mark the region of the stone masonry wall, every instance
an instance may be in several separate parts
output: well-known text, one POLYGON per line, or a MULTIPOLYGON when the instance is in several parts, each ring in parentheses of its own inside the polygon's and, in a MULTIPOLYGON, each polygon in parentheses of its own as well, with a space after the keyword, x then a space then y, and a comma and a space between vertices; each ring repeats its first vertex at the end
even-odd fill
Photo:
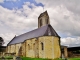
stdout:
POLYGON ((54 36, 43 36, 43 37, 39 37, 39 38, 33 38, 33 39, 29 39, 23 42, 24 43, 14 44, 14 45, 10 45, 10 46, 8 46, 8 53, 13 53, 13 52, 16 52, 16 56, 19 56, 20 54, 22 54, 22 56, 24 56, 24 57, 32 57, 32 58, 35 58, 36 57, 36 58, 49 58, 49 59, 59 58, 61 56, 61 52, 60 53, 59 38, 58 37, 54 37, 54 36), (20 50, 20 47, 22 50, 20 50), (22 48, 21 47, 22 47, 22 48))
POLYGON ((55 58, 59 58, 61 54, 60 50, 59 41, 58 37, 49 36, 45 36, 43 37, 39 37, 39 57, 42 58, 49 58, 54 59, 55 58), (44 45, 43 47, 44 47, 42 51, 41 43, 45 44, 44 45))

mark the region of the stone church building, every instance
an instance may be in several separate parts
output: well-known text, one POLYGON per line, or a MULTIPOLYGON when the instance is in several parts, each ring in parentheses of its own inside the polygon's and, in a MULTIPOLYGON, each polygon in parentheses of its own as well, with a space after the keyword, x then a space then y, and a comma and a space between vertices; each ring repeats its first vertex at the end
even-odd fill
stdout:
POLYGON ((6 52, 9 53, 15 53, 16 56, 33 57, 31 58, 48 58, 52 59, 56 58, 60 58, 61 56, 60 41, 60 37, 53 28, 50 24, 49 16, 48 15, 47 11, 46 11, 42 13, 41 13, 39 17, 38 18, 38 28, 31 31, 18 36, 15 36, 7 45, 7 47, 6 52))

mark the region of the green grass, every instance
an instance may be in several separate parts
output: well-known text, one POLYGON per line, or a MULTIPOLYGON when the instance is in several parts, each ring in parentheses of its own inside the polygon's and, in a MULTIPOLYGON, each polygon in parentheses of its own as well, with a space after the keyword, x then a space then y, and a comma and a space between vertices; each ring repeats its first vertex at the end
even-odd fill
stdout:
MULTIPOLYGON (((38 58, 32 58, 26 57, 22 57, 22 60, 65 60, 60 58, 54 59, 50 59, 38 58)), ((80 60, 80 58, 68 58, 68 60, 80 60)))
POLYGON ((26 57, 22 57, 22 60, 63 60, 59 58, 55 59, 49 59, 45 58, 47 59, 43 58, 32 58, 26 57))
POLYGON ((22 60, 47 60, 49 59, 37 58, 32 58, 26 57, 22 57, 22 60))
MULTIPOLYGON (((11 56, 6 56, 3 58, 7 59, 13 59, 13 57, 11 56)), ((3 57, 0 57, 1 60, 2 58, 3 57)))
MULTIPOLYGON (((53 59, 49 59, 39 58, 34 58, 26 57, 22 57, 21 56, 22 60, 65 60, 60 58, 53 59)), ((80 60, 80 58, 68 58, 68 60, 80 60)), ((5 58, 7 59, 11 59, 13 57, 11 56, 6 56, 5 58)))
POLYGON ((4 58, 8 59, 9 58, 10 59, 14 57, 11 56, 7 56, 4 58))
POLYGON ((80 58, 69 58, 69 60, 80 60, 80 58))

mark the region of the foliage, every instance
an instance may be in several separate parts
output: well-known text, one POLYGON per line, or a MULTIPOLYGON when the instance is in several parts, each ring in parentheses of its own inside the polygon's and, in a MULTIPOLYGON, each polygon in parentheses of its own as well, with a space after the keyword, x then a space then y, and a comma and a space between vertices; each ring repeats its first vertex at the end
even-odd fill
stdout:
POLYGON ((0 39, 0 45, 1 47, 4 42, 3 38, 1 36, 0 39))

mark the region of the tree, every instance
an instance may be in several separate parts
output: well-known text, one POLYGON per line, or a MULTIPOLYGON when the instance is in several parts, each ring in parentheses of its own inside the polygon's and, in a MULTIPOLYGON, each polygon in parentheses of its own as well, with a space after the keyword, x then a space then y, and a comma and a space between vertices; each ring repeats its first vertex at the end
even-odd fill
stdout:
POLYGON ((2 46, 4 42, 3 38, 1 36, 0 38, 0 46, 2 46))

